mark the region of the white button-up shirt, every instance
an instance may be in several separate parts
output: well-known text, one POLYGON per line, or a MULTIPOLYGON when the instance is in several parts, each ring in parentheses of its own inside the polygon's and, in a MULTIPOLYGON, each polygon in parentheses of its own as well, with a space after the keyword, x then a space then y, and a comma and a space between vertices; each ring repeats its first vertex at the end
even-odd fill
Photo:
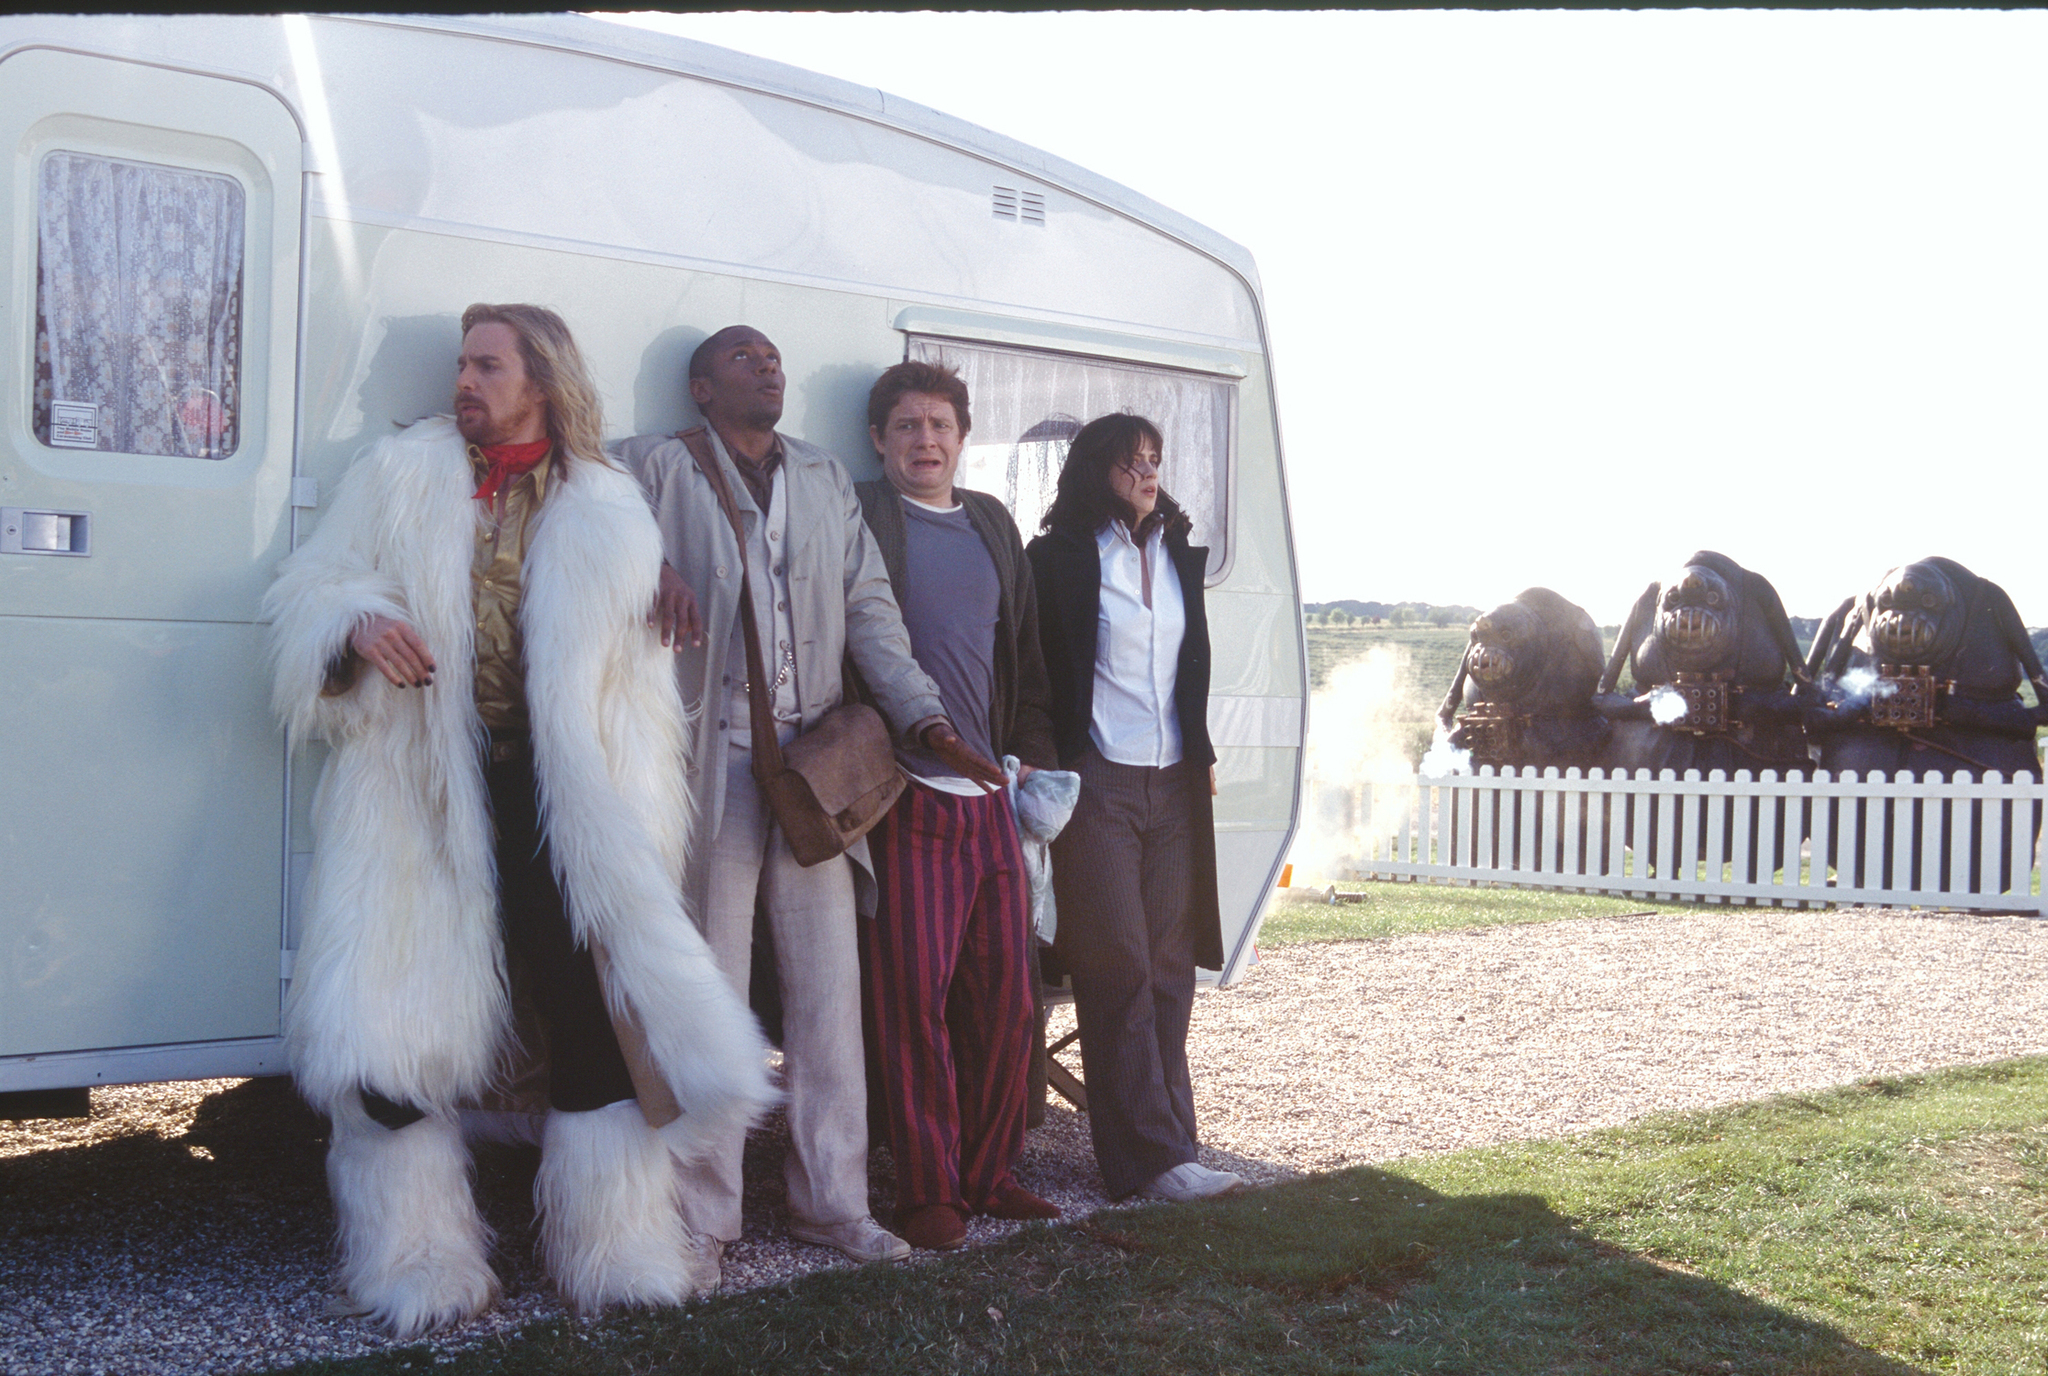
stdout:
POLYGON ((1182 758, 1182 738, 1175 705, 1178 660, 1185 631, 1185 608, 1177 572, 1164 545, 1161 527, 1155 522, 1140 549, 1122 521, 1111 520, 1098 530, 1096 540, 1100 562, 1100 596, 1090 738, 1103 758, 1124 765, 1164 767, 1182 758), (1144 597, 1149 563, 1150 606, 1144 597))

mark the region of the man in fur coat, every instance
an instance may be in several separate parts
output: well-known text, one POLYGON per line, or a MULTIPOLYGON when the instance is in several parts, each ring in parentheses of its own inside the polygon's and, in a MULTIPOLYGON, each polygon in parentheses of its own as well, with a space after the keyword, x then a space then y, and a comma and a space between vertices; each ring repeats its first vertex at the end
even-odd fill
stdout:
POLYGON ((342 1286, 351 1302, 404 1337, 477 1314, 497 1295, 455 1110, 493 1087, 514 1056, 507 963, 521 973, 546 1035, 549 1104, 535 1193, 548 1271, 575 1308, 678 1302, 717 1282, 683 1226, 675 1166, 750 1123, 773 1098, 759 1026, 727 984, 683 907, 686 727, 670 658, 648 624, 663 544, 636 483, 603 456, 598 396, 561 318, 540 307, 474 305, 466 312, 453 419, 430 418, 374 445, 351 468, 313 536, 285 562, 265 606, 273 623, 277 706, 295 736, 323 738, 332 747, 314 804, 316 848, 284 1028, 299 1089, 333 1121, 327 1168, 339 1226, 342 1286))

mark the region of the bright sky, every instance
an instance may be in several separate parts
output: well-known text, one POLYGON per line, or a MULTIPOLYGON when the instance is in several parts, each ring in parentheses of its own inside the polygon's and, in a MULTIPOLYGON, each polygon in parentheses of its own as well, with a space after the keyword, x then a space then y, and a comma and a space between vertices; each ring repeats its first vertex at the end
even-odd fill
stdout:
POLYGON ((1793 615, 1820 615, 1900 562, 1943 553, 2006 585, 2029 625, 2048 624, 2048 80, 2048 12, 789 14, 638 16, 635 21, 883 89, 1037 146, 1125 184, 1245 244, 1258 259, 1267 302, 1304 597, 1494 603, 1544 583, 1613 624, 1645 585, 1699 547, 1717 548, 1773 579, 1793 615))

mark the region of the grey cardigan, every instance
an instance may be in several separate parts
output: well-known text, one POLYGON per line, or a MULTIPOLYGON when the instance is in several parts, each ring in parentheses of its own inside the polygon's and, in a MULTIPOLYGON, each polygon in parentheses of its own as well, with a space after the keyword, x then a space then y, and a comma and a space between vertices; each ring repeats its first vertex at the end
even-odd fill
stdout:
MULTIPOLYGON (((847 695, 841 664, 856 664, 871 701, 898 734, 944 711, 937 686, 916 664, 882 558, 865 523, 851 478, 840 463, 820 447, 783 435, 789 537, 786 557, 802 728, 807 730, 847 695)), ((641 482, 660 528, 666 559, 697 594, 706 630, 703 646, 684 645, 675 657, 682 697, 691 711, 718 710, 727 682, 745 679, 746 665, 726 663, 733 638, 742 569, 737 541, 715 494, 683 444, 672 435, 634 437, 611 447, 612 452, 641 482)), ((700 714, 688 773, 699 835, 715 835, 722 817, 728 751, 700 714)), ((762 515, 715 432, 713 448, 749 533, 762 515)), ((691 893, 702 893, 701 861, 712 849, 701 843, 691 849, 691 893)), ((848 853, 863 870, 869 868, 864 837, 848 853)))

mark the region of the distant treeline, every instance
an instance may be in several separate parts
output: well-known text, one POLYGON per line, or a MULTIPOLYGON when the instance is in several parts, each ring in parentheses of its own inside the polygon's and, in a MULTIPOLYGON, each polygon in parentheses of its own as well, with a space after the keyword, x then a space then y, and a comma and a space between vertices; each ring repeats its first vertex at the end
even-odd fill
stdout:
POLYGON ((1419 602, 1392 604, 1374 601, 1341 600, 1331 602, 1302 604, 1304 615, 1309 624, 1327 625, 1466 626, 1481 613, 1479 608, 1461 605, 1437 605, 1419 602))

